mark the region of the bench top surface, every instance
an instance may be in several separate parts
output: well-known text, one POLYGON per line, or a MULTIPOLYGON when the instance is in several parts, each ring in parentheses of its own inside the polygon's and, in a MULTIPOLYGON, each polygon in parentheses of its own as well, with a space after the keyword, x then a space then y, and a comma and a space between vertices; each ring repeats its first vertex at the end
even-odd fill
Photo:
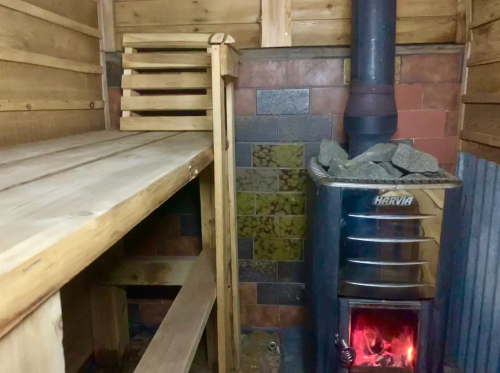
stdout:
POLYGON ((116 131, 101 131, 58 139, 0 149, 0 338, 28 314, 87 266, 162 203, 194 177, 213 160, 212 132, 168 132, 124 133, 116 131))

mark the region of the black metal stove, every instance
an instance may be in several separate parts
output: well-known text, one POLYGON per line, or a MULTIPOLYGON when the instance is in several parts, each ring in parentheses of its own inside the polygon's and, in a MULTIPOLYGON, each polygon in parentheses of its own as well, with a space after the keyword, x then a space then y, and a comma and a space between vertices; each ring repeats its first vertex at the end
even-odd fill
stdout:
POLYGON ((371 372, 375 373, 396 372, 439 373, 442 369, 443 352, 456 239, 461 191, 461 181, 446 173, 436 179, 388 179, 380 180, 340 179, 329 176, 313 157, 309 166, 309 172, 314 182, 308 200, 314 211, 310 211, 312 251, 312 298, 316 351, 316 373, 371 372))

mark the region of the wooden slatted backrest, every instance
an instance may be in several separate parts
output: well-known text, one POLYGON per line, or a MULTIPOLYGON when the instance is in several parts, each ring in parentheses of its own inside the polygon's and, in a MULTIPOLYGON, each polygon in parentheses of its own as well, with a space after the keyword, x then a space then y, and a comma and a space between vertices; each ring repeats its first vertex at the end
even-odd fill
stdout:
MULTIPOLYGON (((235 42, 232 38, 223 34, 125 34, 123 40, 125 51, 123 58, 124 75, 122 81, 123 94, 121 105, 123 113, 120 124, 121 131, 204 131, 213 129, 212 109, 213 105, 211 91, 212 82, 211 71, 211 45, 223 45, 226 51, 226 45, 235 42)), ((237 55, 235 50, 231 48, 232 53, 226 55, 237 55)))

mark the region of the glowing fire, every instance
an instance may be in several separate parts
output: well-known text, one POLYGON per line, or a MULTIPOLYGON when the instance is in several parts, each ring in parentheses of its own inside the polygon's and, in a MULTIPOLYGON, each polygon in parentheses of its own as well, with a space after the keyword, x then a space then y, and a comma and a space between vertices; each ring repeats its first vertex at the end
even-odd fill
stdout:
POLYGON ((404 327, 402 332, 398 336, 394 336, 389 340, 385 340, 377 328, 365 326, 361 327, 360 323, 354 327, 351 340, 352 346, 356 351, 356 358, 353 365, 362 366, 374 366, 389 367, 412 368, 414 363, 415 351, 413 344, 413 334, 409 327, 404 327))

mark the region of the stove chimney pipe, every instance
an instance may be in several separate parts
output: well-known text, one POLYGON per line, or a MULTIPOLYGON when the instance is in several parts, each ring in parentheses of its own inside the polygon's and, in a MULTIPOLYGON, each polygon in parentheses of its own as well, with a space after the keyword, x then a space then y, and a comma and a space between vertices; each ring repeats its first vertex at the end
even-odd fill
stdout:
POLYGON ((396 28, 396 6, 397 0, 352 0, 352 36, 351 59, 351 77, 350 96, 347 103, 344 115, 344 130, 349 138, 349 157, 353 158, 377 143, 387 142, 397 129, 397 112, 394 94, 395 48, 396 28))

